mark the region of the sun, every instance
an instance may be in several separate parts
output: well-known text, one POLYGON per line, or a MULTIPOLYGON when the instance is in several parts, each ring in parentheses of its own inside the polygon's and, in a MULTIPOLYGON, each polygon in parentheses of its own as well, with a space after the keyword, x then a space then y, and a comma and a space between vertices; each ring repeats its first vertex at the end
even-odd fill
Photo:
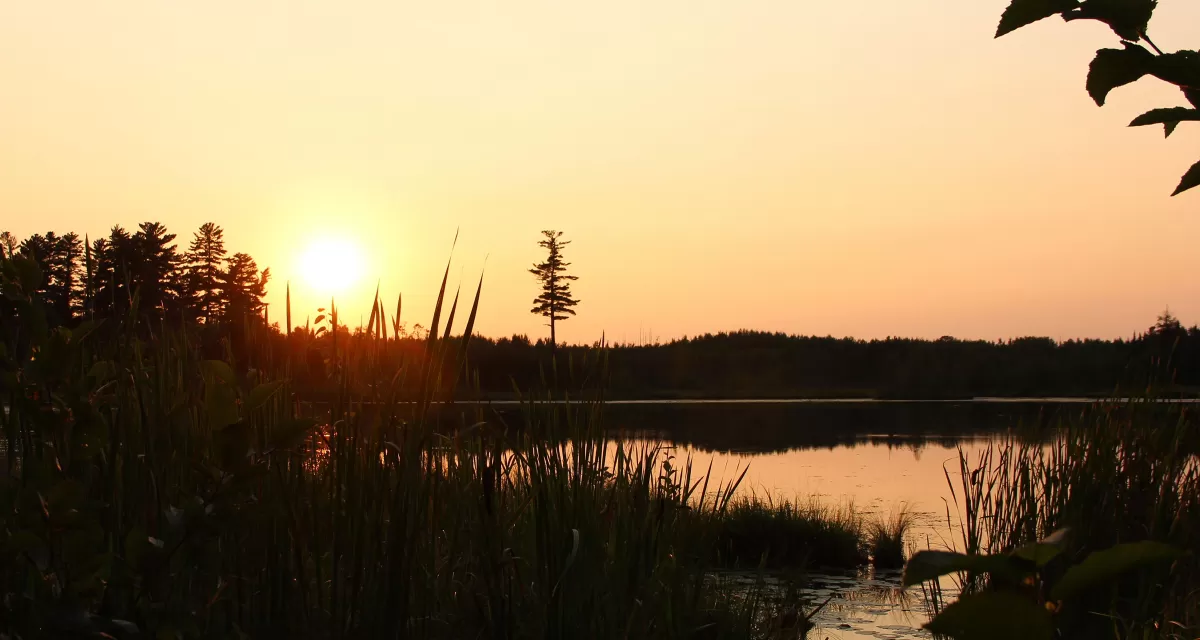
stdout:
POLYGON ((300 269, 305 281, 319 293, 332 295, 346 292, 362 277, 363 267, 363 256, 362 247, 347 238, 318 238, 310 243, 300 258, 300 269))

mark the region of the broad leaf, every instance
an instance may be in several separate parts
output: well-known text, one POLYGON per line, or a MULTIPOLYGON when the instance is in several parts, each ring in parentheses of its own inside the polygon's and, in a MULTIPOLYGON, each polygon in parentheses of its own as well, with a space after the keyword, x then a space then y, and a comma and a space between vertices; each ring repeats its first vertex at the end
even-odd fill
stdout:
POLYGON ((1098 105, 1103 106, 1109 92, 1113 89, 1133 82, 1150 73, 1155 62, 1155 56, 1141 46, 1124 42, 1125 49, 1100 49, 1090 65, 1086 86, 1088 92, 1098 105))
POLYGON ((202 365, 204 373, 212 376, 230 386, 236 385, 236 377, 231 367, 225 362, 218 360, 205 360, 202 365))
POLYGON ((1135 42, 1141 39, 1146 30, 1149 21, 1157 4, 1157 0, 1086 0, 1078 9, 1062 15, 1065 20, 1086 19, 1094 19, 1105 23, 1122 39, 1135 42))
POLYGON ((1196 162, 1185 174, 1182 178, 1180 183, 1172 194, 1172 196, 1176 195, 1194 187, 1200 185, 1200 162, 1196 162))
POLYGON ((264 404, 284 386, 285 382, 281 380, 277 380, 261 384, 255 387, 248 395, 244 405, 246 410, 251 410, 259 408, 264 404))
MULTIPOLYGON (((1156 564, 1172 561, 1181 555, 1180 551, 1164 543, 1152 541, 1144 541, 1135 543, 1123 544, 1092 553, 1080 563, 1070 568, 1054 586, 1051 591, 1051 598, 1055 600, 1064 600, 1084 590, 1107 584, 1122 574, 1132 570, 1156 564)), ((1200 171, 1197 172, 1200 180, 1200 171)))
POLYGON ((1021 558, 1029 561, 1039 568, 1043 567, 1061 553, 1061 547, 1053 544, 1033 543, 1020 548, 1011 553, 1016 557, 1021 558))
POLYGON ((269 448, 273 450, 288 449, 299 445, 307 435, 317 424, 315 420, 303 418, 298 418, 280 424, 271 432, 269 448))
MULTIPOLYGON (((1200 89, 1200 52, 1188 50, 1181 50, 1156 57, 1153 65, 1149 72, 1160 79, 1178 86, 1185 91, 1185 96, 1192 102, 1192 97, 1188 97, 1188 90, 1194 92, 1200 89)), ((1194 106, 1200 107, 1193 102, 1194 106)))
POLYGON ((1053 624, 1049 613, 1034 600, 1016 593, 1008 592, 987 592, 964 596, 948 606, 924 627, 931 632, 959 640, 1050 640, 1053 636, 1053 624))
POLYGON ((995 37, 1000 37, 1019 28, 1040 20, 1078 7, 1080 3, 1076 0, 1013 0, 1002 15, 995 37))
POLYGON ((1007 555, 968 555, 954 552, 926 550, 918 552, 910 559, 905 568, 901 584, 906 587, 960 571, 964 571, 975 574, 982 573, 998 573, 1010 576, 1019 573, 1019 569, 1007 555))
POLYGON ((1142 126, 1154 124, 1164 124, 1165 134, 1168 138, 1181 121, 1200 121, 1200 109, 1190 109, 1183 107, 1166 108, 1154 109, 1139 116, 1132 121, 1129 126, 1142 126))

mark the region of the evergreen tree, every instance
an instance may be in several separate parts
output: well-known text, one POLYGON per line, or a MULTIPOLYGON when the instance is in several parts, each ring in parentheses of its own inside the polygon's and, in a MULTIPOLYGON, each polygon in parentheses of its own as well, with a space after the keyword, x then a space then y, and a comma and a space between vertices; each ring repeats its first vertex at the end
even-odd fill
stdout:
POLYGON ((179 306, 183 284, 178 268, 180 260, 174 241, 176 235, 168 232, 162 224, 155 222, 144 222, 139 225, 139 231, 133 236, 130 256, 126 266, 130 273, 130 282, 139 297, 142 312, 162 317, 178 318, 182 311, 179 306))
POLYGON ((99 238, 93 242, 92 255, 95 270, 91 277, 95 311, 103 315, 114 315, 128 311, 131 298, 129 271, 126 266, 130 262, 133 252, 133 240, 129 233, 119 225, 115 225, 110 231, 108 238, 99 238))
POLYGON ((251 256, 239 252, 227 259, 227 267, 220 275, 219 286, 223 294, 223 316, 230 322, 237 322, 252 316, 261 316, 265 307, 263 300, 266 294, 266 286, 270 277, 269 268, 259 273, 257 265, 251 256))
POLYGON ((556 348, 556 322, 577 314, 573 308, 579 301, 571 297, 570 281, 578 280, 577 276, 566 274, 566 268, 572 264, 562 259, 562 250, 570 241, 561 241, 562 232, 551 230, 545 230, 541 233, 546 237, 537 244, 548 251, 548 258, 543 263, 535 263, 529 271, 533 274, 541 285, 542 291, 535 299, 531 313, 547 317, 550 330, 550 339, 552 348, 556 348))
POLYGON ((208 222, 201 226, 195 234, 185 257, 187 268, 186 282, 188 294, 195 306, 198 317, 207 323, 215 322, 220 314, 223 300, 221 287, 222 265, 226 255, 222 228, 212 222, 208 222))
POLYGON ((0 258, 11 258, 15 256, 20 244, 15 235, 8 231, 1 231, 0 236, 0 258))

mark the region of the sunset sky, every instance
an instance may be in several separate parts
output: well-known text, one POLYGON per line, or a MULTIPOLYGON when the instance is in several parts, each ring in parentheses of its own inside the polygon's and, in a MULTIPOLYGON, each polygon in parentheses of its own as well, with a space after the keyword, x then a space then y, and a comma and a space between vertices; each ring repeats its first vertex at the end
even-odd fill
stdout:
MULTIPOLYGON (((1185 104, 1177 90, 1152 79, 1118 90, 1098 109, 1083 89, 1093 51, 1118 41, 1102 24, 1049 19, 995 41, 991 36, 1007 0, 866 0, 851 3, 768 0, 610 0, 606 2, 410 2, 402 0, 247 0, 82 2, 2 0, 0 4, 0 226, 22 237, 47 230, 103 235, 111 225, 157 219, 179 235, 181 249, 205 220, 223 225, 229 250, 247 252, 273 271, 271 319, 281 321, 284 281, 291 280, 297 307, 318 307, 312 245, 332 238, 341 260, 360 259, 361 279, 338 297, 350 318, 366 312, 378 278, 390 308, 403 290, 407 320, 426 324, 455 231, 462 230, 450 272, 470 290, 487 262, 479 329, 489 335, 544 332, 529 309, 537 288, 527 269, 539 256, 540 229, 565 230, 580 315, 559 328, 560 341, 639 340, 745 328, 840 336, 1117 337, 1146 328, 1167 304, 1187 323, 1200 321, 1200 189, 1169 198, 1182 173, 1200 157, 1200 126, 1183 125, 1166 141, 1160 127, 1126 128, 1130 119, 1149 108, 1185 104)), ((1163 0, 1149 31, 1158 45, 1169 50, 1200 47, 1200 2, 1163 0)))

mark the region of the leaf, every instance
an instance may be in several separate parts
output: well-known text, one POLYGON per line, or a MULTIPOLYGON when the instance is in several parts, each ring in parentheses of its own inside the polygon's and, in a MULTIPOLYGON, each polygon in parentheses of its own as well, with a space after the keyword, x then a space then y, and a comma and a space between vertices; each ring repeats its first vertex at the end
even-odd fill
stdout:
POLYGON ((202 363, 203 370, 206 374, 211 376, 230 386, 236 385, 236 377, 230 366, 225 362, 218 360, 207 360, 202 363))
POLYGON ((257 409, 263 405, 282 388, 285 383, 283 380, 277 380, 258 385, 250 392, 244 404, 244 408, 247 410, 257 409))
POLYGON ((1076 0, 1013 0, 1002 14, 995 37, 1000 37, 1017 29, 1050 16, 1077 8, 1080 3, 1076 0))
POLYGON ((1196 108, 1200 108, 1200 88, 1193 89, 1191 88, 1181 87, 1186 99, 1196 108))
POLYGON ((1174 107, 1172 108, 1160 108, 1151 110, 1136 117, 1130 124, 1131 127, 1185 121, 1200 121, 1200 109, 1191 109, 1183 107, 1174 107))
POLYGON ((1070 568, 1054 586, 1051 591, 1051 598, 1055 600, 1064 600, 1082 591, 1108 583, 1122 574, 1132 570, 1160 563, 1171 561, 1182 555, 1181 551, 1164 543, 1152 541, 1143 541, 1134 543, 1123 544, 1092 553, 1080 563, 1070 568))
POLYGON ((275 450, 292 448, 300 444, 317 423, 314 419, 299 418, 282 423, 272 431, 269 448, 275 450))
POLYGON ((1188 90, 1195 92, 1200 86, 1200 52, 1189 50, 1181 50, 1156 56, 1154 64, 1150 71, 1155 77, 1178 86, 1185 91, 1185 98, 1188 90))
POLYGON ((1033 563, 1039 568, 1043 567, 1061 553, 1061 547, 1051 544, 1037 543, 1033 543, 1020 548, 1012 552, 1013 556, 1027 560, 1033 563))
POLYGON ((1164 124, 1165 136, 1169 137, 1181 121, 1200 121, 1200 109, 1190 109, 1183 107, 1166 108, 1154 109, 1139 116, 1132 121, 1129 126, 1142 126, 1154 124, 1164 124))
POLYGON ((1050 640, 1053 636, 1053 624, 1049 613, 1030 598, 1015 593, 998 591, 966 595, 948 606, 924 627, 936 635, 944 635, 957 640, 1009 640, 1019 638, 1023 640, 1050 640))
POLYGON ((1020 569, 1006 555, 968 555, 954 552, 926 550, 917 552, 909 561, 905 568, 901 584, 906 587, 937 578, 941 576, 962 571, 973 573, 995 573, 1009 575, 1020 573, 1020 569))
POLYGON ((1079 19, 1094 19, 1105 23, 1122 39, 1135 42, 1141 39, 1146 31, 1150 19, 1157 4, 1157 0, 1086 0, 1075 10, 1063 15, 1064 19, 1068 21, 1079 19))
POLYGON ((1149 73, 1154 62, 1154 55, 1139 45, 1124 43, 1126 49, 1100 49, 1090 65, 1086 86, 1088 93, 1099 106, 1103 106, 1108 94, 1112 89, 1134 82, 1149 73))
POLYGON ((1172 196, 1176 195, 1194 187, 1200 185, 1200 162, 1196 162, 1185 174, 1182 178, 1180 183, 1172 194, 1172 196))

